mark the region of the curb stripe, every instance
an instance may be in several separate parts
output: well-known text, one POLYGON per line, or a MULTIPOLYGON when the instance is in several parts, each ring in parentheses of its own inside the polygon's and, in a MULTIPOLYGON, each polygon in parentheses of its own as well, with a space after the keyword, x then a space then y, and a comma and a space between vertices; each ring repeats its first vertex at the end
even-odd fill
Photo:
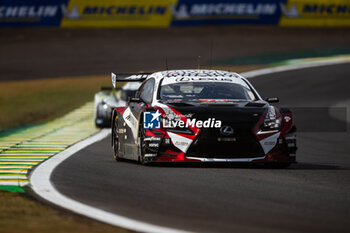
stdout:
POLYGON ((8 185, 21 186, 25 186, 29 184, 29 181, 19 181, 21 180, 17 181, 10 180, 6 180, 4 181, 0 181, 0 185, 8 185))
POLYGON ((128 218, 92 207, 71 199, 58 192, 50 182, 50 177, 53 171, 59 164, 72 155, 89 145, 105 138, 110 134, 110 130, 104 129, 98 133, 76 144, 64 151, 56 155, 49 160, 47 160, 38 166, 30 175, 30 185, 34 192, 46 200, 64 208, 79 214, 82 214, 88 217, 113 225, 136 231, 157 233, 161 233, 165 232, 170 233, 184 233, 187 231, 183 231, 142 222, 128 218))
MULTIPOLYGON (((88 137, 98 131, 93 125, 93 110, 94 112, 93 102, 90 102, 62 117, 47 123, 20 130, 3 138, 0 138, 0 186, 3 185, 7 186, 11 185, 18 186, 23 186, 28 184, 27 174, 33 167, 54 155, 64 150, 71 145, 83 139, 88 137)), ((25 191, 22 189, 10 189, 13 191, 25 191)), ((6 187, 0 187, 0 189, 6 189, 6 187)))
POLYGON ((24 170, 12 169, 14 170, 8 169, 9 170, 5 169, 7 170, 1 170, 0 168, 0 174, 11 173, 19 173, 17 174, 23 173, 27 173, 28 171, 29 170, 24 170))

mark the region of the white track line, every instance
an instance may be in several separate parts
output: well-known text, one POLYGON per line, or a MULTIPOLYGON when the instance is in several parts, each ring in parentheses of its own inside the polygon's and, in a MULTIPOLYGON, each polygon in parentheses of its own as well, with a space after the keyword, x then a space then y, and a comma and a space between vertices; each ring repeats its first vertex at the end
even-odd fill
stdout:
POLYGON ((12 169, 11 170, 9 169, 4 170, 0 169, 0 174, 3 173, 8 173, 21 174, 25 174, 29 171, 27 170, 20 170, 16 169, 18 170, 12 169))
POLYGON ((30 185, 34 192, 46 200, 71 211, 113 225, 136 231, 157 233, 156 232, 162 233, 166 232, 177 233, 183 233, 184 231, 163 227, 147 223, 141 222, 99 209, 82 203, 65 196, 58 192, 52 184, 50 178, 53 170, 63 161, 80 150, 90 145, 107 137, 111 131, 107 129, 103 129, 98 133, 76 144, 64 151, 52 157, 41 164, 30 174, 30 185))
POLYGON ((28 183, 29 185, 29 181, 24 180, 8 181, 10 180, 2 181, 0 179, 0 185, 7 185, 18 186, 22 187, 27 185, 28 183))
POLYGON ((243 77, 247 78, 251 78, 268 74, 281 72, 300 69, 316 67, 323 66, 340 64, 349 63, 349 59, 340 60, 328 59, 330 60, 325 60, 308 62, 303 64, 288 65, 262 69, 256 70, 240 73, 243 77))
MULTIPOLYGON (((109 130, 105 129, 98 133, 78 143, 59 153, 42 163, 34 169, 29 178, 31 187, 36 194, 48 201, 73 212, 113 225, 135 231, 157 233, 157 232, 162 233, 166 232, 171 233, 184 233, 185 231, 159 226, 135 220, 102 210, 82 203, 65 196, 57 191, 51 182, 50 179, 52 173, 55 168, 66 159, 80 150, 94 143, 103 139, 109 135, 109 130)), ((245 78, 252 78, 257 76, 280 72, 328 65, 341 64, 349 62, 348 60, 334 60, 330 59, 330 60, 311 62, 305 64, 291 65, 263 69, 241 73, 245 78)))

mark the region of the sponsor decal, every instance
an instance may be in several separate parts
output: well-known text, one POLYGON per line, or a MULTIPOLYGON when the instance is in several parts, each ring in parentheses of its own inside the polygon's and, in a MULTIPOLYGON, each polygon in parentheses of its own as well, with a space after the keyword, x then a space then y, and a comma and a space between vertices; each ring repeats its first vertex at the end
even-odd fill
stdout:
POLYGON ((126 122, 130 122, 133 127, 134 125, 134 128, 137 124, 137 123, 133 117, 132 117, 131 113, 125 116, 125 120, 126 122))
POLYGON ((162 138, 156 137, 148 137, 143 140, 145 141, 161 141, 162 138))
POLYGON ((197 82, 201 81, 205 82, 210 81, 215 81, 232 82, 233 80, 229 78, 222 78, 206 77, 181 77, 183 78, 178 78, 177 77, 176 82, 197 82))
POLYGON ((35 1, 31 0, 26 1, 20 0, 12 0, 10 1, 1 1, 0 6, 0 26, 12 26, 10 27, 19 26, 59 26, 61 21, 62 16, 62 12, 60 6, 67 4, 68 0, 50 0, 52 1, 38 0, 35 1))
MULTIPOLYGON (((124 121, 123 125, 125 128, 126 124, 131 130, 132 136, 136 143, 138 136, 138 121, 133 115, 131 112, 130 108, 129 107, 124 111, 123 116, 124 121)), ((125 138, 127 138, 127 135, 125 135, 125 138)))
POLYGON ((203 70, 199 72, 200 71, 194 70, 178 70, 174 71, 166 71, 161 74, 165 77, 206 77, 204 78, 213 77, 239 77, 238 74, 230 72, 225 71, 209 70, 203 70))
POLYGON ((62 10, 64 14, 61 26, 64 27, 80 27, 78 26, 89 27, 169 27, 171 19, 171 14, 169 6, 177 3, 177 0, 149 0, 145 1, 133 0, 101 0, 97 1, 93 0, 70 0, 69 5, 67 6, 62 5, 62 10))
POLYGON ((280 135, 279 131, 278 133, 272 135, 268 137, 261 140, 260 141, 260 145, 261 145, 263 149, 265 154, 269 152, 277 143, 279 135, 280 135))
POLYGON ((125 128, 123 129, 118 129, 118 133, 123 134, 121 133, 126 133, 126 129, 125 128))
POLYGON ((223 0, 219 1, 209 0, 180 0, 177 6, 172 6, 171 10, 173 17, 172 25, 178 26, 179 25, 186 25, 190 24, 194 25, 203 24, 278 24, 280 18, 281 12, 279 5, 281 3, 286 3, 287 0, 267 0, 263 1, 259 0, 223 0))
POLYGON ((181 150, 182 152, 186 153, 192 142, 192 140, 182 136, 174 133, 168 132, 168 134, 174 146, 181 150))
POLYGON ((350 26, 350 2, 347 0, 339 0, 335 1, 323 0, 290 0, 285 4, 281 3, 280 6, 282 13, 280 24, 282 26, 350 26))
POLYGON ((154 112, 154 111, 152 112, 144 112, 143 115, 143 125, 144 129, 159 129, 161 126, 160 119, 161 113, 158 111, 154 112))
POLYGON ((170 144, 171 140, 170 142, 170 138, 165 138, 164 141, 165 144, 170 144))
POLYGON ((190 145, 186 142, 180 141, 175 141, 174 144, 176 146, 180 146, 187 147, 190 145))
POLYGON ((237 139, 233 137, 228 137, 222 138, 220 137, 216 139, 220 142, 236 142, 237 139))
POLYGON ((149 142, 148 147, 154 147, 158 148, 159 147, 159 143, 150 143, 149 142))

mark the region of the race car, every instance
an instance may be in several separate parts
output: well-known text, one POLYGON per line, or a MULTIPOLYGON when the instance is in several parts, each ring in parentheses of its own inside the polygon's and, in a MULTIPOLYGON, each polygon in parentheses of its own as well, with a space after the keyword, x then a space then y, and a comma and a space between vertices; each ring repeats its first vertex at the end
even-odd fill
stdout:
POLYGON ((143 81, 134 98, 130 99, 126 106, 115 108, 112 115, 112 146, 115 160, 125 159, 136 160, 144 164, 159 162, 244 162, 259 163, 284 167, 296 162, 296 128, 293 123, 293 114, 289 109, 275 107, 269 103, 278 102, 278 98, 268 98, 264 101, 248 80, 237 73, 217 70, 171 70, 147 74, 139 74, 124 78, 112 73, 112 82, 114 86, 120 81, 143 81))
POLYGON ((102 128, 111 126, 111 118, 113 109, 117 107, 125 106, 127 101, 129 97, 134 97, 138 88, 142 84, 139 82, 128 82, 121 88, 115 88, 114 90, 110 87, 101 87, 100 92, 96 93, 94 97, 95 116, 94 120, 96 127, 102 128))

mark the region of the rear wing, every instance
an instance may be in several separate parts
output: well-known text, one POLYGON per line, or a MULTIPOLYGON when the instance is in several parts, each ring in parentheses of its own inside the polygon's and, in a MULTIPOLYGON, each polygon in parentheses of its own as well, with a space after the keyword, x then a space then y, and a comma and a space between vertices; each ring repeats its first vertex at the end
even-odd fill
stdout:
POLYGON ((111 75, 113 87, 116 88, 117 81, 118 82, 141 82, 147 79, 147 77, 151 75, 151 73, 147 73, 133 74, 116 74, 112 72, 111 75))

